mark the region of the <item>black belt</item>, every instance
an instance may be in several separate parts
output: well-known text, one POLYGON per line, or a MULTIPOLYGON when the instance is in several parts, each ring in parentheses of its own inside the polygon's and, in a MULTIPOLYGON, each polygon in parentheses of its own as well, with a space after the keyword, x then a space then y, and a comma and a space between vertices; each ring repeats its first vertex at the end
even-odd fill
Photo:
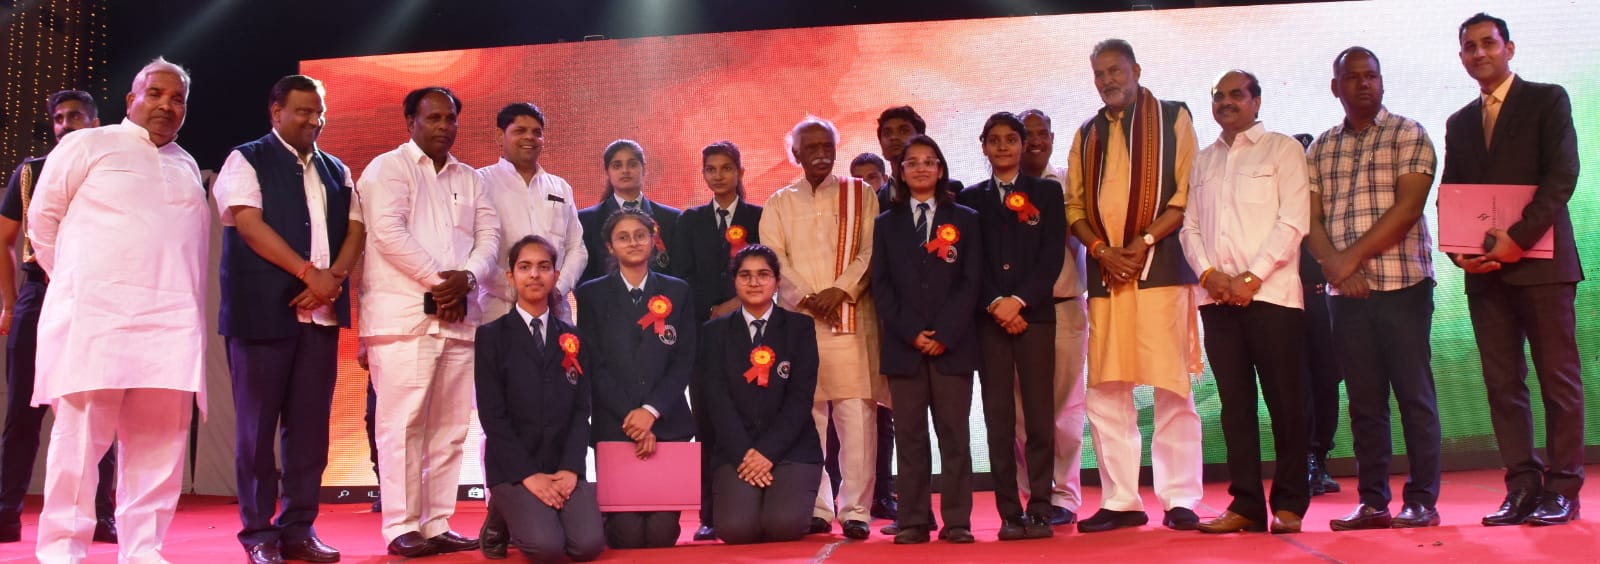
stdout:
POLYGON ((1054 303, 1057 304, 1077 299, 1077 296, 1071 297, 1058 297, 1054 298, 1054 303))

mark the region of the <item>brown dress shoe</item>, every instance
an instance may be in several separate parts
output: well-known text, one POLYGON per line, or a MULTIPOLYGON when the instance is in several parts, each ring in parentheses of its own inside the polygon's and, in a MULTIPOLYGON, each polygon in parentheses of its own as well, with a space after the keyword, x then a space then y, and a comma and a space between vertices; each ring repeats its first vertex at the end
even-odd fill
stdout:
POLYGON ((1195 528, 1201 532, 1215 534, 1241 532, 1262 532, 1266 530, 1264 524, 1247 518, 1231 511, 1224 511, 1223 514, 1212 520, 1199 524, 1195 528))
POLYGON ((340 561, 341 556, 339 551, 324 543, 316 537, 310 537, 296 542, 281 542, 280 550, 283 560, 290 561, 303 561, 317 563, 332 563, 340 561))
POLYGON ((410 558, 432 555, 438 553, 437 548, 418 532, 412 531, 401 535, 392 540, 387 547, 388 554, 410 558))
POLYGON ((1273 518, 1271 523, 1270 530, 1273 534, 1289 534, 1302 532, 1302 516, 1296 514, 1287 510, 1279 510, 1274 512, 1273 518))

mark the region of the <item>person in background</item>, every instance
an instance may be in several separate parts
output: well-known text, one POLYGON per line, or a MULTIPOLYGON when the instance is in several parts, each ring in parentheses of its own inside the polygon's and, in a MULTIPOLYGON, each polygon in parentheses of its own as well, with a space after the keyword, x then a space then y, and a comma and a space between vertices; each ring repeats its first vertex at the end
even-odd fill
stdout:
POLYGON ((608 145, 603 153, 603 165, 606 177, 605 192, 598 203, 582 210, 578 214, 589 259, 579 283, 607 275, 610 269, 605 259, 609 242, 599 235, 603 226, 615 212, 626 209, 639 210, 652 217, 659 230, 654 236, 654 252, 649 267, 663 273, 673 273, 670 252, 676 252, 676 239, 673 229, 681 213, 679 209, 652 201, 645 194, 646 161, 643 148, 634 140, 620 139, 608 145))

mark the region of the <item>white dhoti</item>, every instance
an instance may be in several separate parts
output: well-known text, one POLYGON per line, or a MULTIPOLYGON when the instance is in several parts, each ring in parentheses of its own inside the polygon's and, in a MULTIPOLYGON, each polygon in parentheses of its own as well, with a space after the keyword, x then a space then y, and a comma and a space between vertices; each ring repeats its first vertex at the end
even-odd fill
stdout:
POLYGON ((451 530, 448 521, 456 507, 460 468, 472 405, 474 348, 472 342, 433 335, 367 336, 371 375, 377 395, 376 428, 383 506, 382 533, 386 542, 413 530, 428 539, 451 530))
POLYGON ((830 404, 832 408, 832 420, 840 442, 838 461, 842 481, 836 497, 827 472, 823 473, 812 515, 831 522, 836 515, 841 522, 852 520, 870 522, 869 511, 876 478, 877 423, 877 402, 871 399, 840 399, 815 402, 812 413, 824 451, 826 452, 830 404))
POLYGON ((194 392, 156 388, 94 390, 65 394, 53 404, 54 419, 45 472, 45 504, 40 515, 36 554, 39 561, 50 564, 83 562, 96 526, 94 502, 98 479, 97 465, 115 438, 119 441, 116 521, 119 529, 119 562, 165 562, 160 553, 163 539, 175 513, 181 488, 194 402, 194 392))
MULTIPOLYGON (((1134 383, 1113 381, 1102 383, 1087 390, 1087 404, 1092 436, 1098 456, 1102 493, 1101 508, 1117 511, 1143 511, 1143 506, 1138 490, 1138 478, 1141 465, 1142 438, 1138 423, 1138 410, 1134 402, 1134 383)), ((1154 428, 1151 444, 1153 481, 1157 498, 1165 510, 1181 507, 1193 509, 1202 497, 1201 471, 1202 467, 1201 424, 1191 397, 1158 387, 1152 387, 1154 398, 1154 428)))

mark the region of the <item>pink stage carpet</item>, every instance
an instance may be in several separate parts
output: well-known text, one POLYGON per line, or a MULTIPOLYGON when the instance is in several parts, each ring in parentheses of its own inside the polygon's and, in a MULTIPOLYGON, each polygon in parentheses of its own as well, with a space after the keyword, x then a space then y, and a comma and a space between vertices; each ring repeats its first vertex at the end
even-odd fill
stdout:
MULTIPOLYGON (((1600 561, 1600 522, 1586 520, 1562 527, 1481 527, 1479 518, 1497 507, 1503 496, 1500 470, 1445 473, 1440 505, 1441 528, 1331 533, 1326 521, 1343 515, 1358 503, 1351 478, 1340 478, 1345 491, 1313 498, 1304 533, 1293 535, 1243 534, 1216 536, 1161 528, 1159 506, 1146 488, 1145 501, 1151 517, 1151 526, 1094 534, 1078 534, 1073 527, 1059 527, 1053 539, 1002 543, 995 540, 998 523, 990 492, 975 495, 974 532, 980 542, 972 545, 952 545, 936 541, 925 545, 899 546, 875 531, 886 522, 874 522, 874 537, 865 541, 848 541, 838 534, 814 535, 798 542, 740 547, 688 540, 697 524, 694 514, 684 513, 683 535, 678 548, 605 552, 599 562, 640 562, 701 564, 795 562, 865 563, 1012 562, 1106 561, 1111 562, 1445 562, 1600 561)), ((240 523, 233 498, 185 495, 165 544, 165 556, 174 563, 239 562, 244 555, 234 536, 240 523)), ((344 562, 367 563, 404 561, 384 554, 378 519, 365 505, 325 505, 317 526, 322 539, 343 551, 344 562)), ((23 523, 23 542, 0 545, 0 561, 31 561, 39 498, 32 495, 23 523)), ((459 532, 475 537, 483 516, 483 504, 463 501, 453 523, 459 532)), ((1225 483, 1207 484, 1204 501, 1196 510, 1204 519, 1220 513, 1229 501, 1225 483)), ((419 559, 429 564, 485 561, 477 552, 419 559)), ((115 562, 115 546, 94 544, 90 562, 115 562)), ((1085 493, 1091 507, 1098 501, 1099 489, 1090 487, 1085 493)), ((1395 475, 1392 488, 1398 494, 1404 477, 1395 475)), ((509 562, 526 562, 513 548, 509 562)), ((1390 510, 1399 511, 1398 499, 1390 510)))

